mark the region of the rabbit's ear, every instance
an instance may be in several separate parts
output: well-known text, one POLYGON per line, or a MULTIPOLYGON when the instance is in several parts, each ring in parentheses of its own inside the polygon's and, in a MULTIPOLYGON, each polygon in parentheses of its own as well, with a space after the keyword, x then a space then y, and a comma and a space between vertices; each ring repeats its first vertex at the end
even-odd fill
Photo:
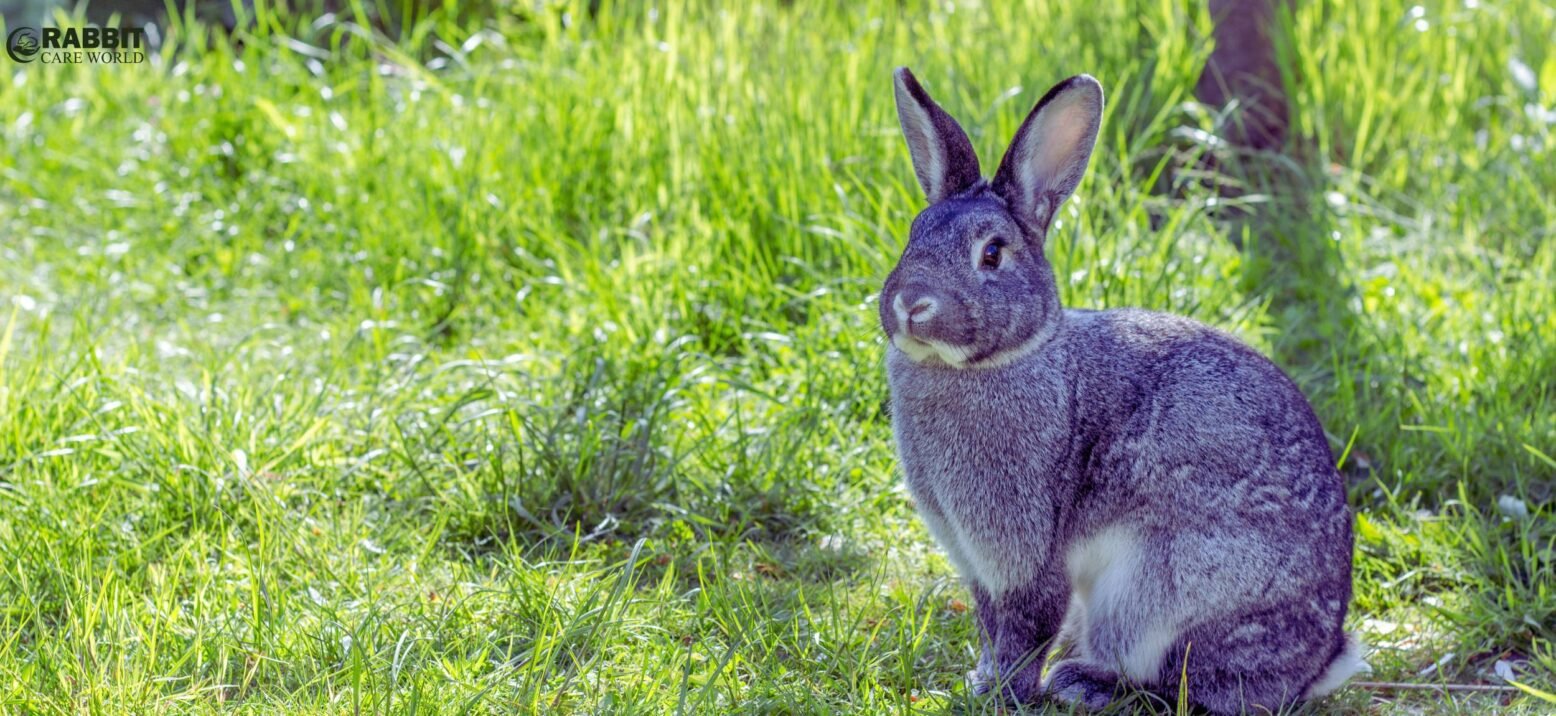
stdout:
POLYGON ((964 191, 981 179, 977 157, 969 140, 959 124, 933 101, 907 68, 901 67, 895 71, 895 99, 900 122, 910 151, 915 172, 930 204, 964 191))
POLYGON ((1101 85, 1089 75, 1077 75, 1057 84, 1037 104, 1018 130, 997 171, 992 186, 1006 201, 1018 220, 1033 227, 1040 233, 1045 231, 1053 214, 1075 189, 1083 176, 1099 132, 1104 100, 1101 85))

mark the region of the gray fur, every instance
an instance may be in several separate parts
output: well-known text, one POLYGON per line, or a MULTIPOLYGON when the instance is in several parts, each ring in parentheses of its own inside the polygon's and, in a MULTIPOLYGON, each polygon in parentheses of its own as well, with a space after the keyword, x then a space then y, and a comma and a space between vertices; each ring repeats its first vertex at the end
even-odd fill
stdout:
MULTIPOLYGON (((1049 219, 1081 179, 1100 125, 1103 94, 1094 79, 1080 75, 1054 87, 1023 125, 993 182, 920 176, 925 186, 961 186, 915 218, 907 247, 880 295, 895 436, 906 479, 926 524, 970 586, 978 612, 984 654, 972 678, 980 688, 996 685, 1018 701, 1050 696, 1095 707, 1110 701, 1120 681, 1175 696, 1186 656, 1190 700, 1216 714, 1275 709, 1329 689, 1364 666, 1341 628, 1351 595, 1352 520, 1326 438, 1309 404, 1294 384, 1266 358, 1226 335, 1185 318, 1131 309, 1097 312, 1063 309, 1043 248, 1049 219), (1043 677, 1044 657, 1062 630, 1076 646, 1043 677), (978 263, 992 237, 1005 242, 994 267, 978 263), (1024 160, 1042 162, 1042 172, 1021 171, 1024 160)), ((961 129, 937 107, 935 126, 960 135, 961 129)), ((922 90, 903 93, 900 70, 898 100, 931 102, 922 90)))

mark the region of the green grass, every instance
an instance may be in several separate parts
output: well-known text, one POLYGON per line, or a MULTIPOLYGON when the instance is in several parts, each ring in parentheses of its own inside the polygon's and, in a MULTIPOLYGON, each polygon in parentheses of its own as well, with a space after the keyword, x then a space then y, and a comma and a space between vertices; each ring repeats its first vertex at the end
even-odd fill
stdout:
MULTIPOLYGON (((0 712, 278 712, 900 713, 998 710, 962 686, 977 647, 966 595, 912 513, 892 453, 874 297, 921 202, 894 119, 889 69, 908 63, 967 128, 988 163, 1049 84, 1082 70, 1101 78, 1111 100, 1093 167, 1049 244, 1066 302, 1085 307, 1141 306, 1186 314, 1240 335, 1288 369, 1312 398, 1349 480, 1359 526, 1353 623, 1373 645, 1374 680, 1495 684, 1498 659, 1534 688, 1556 691, 1556 177, 1556 9, 1537 1, 1409 6, 1301 1, 1284 38, 1296 120, 1287 157, 1234 157, 1206 141, 1230 121, 1191 103, 1210 22, 1172 3, 856 3, 842 9, 776 2, 721 12, 671 0, 650 11, 629 3, 519 3, 478 26, 435 11, 393 42, 344 19, 317 23, 266 13, 241 46, 192 26, 144 67, 0 67, 0 677, 0 712)), ((1346 691, 1305 713, 1548 713, 1554 706, 1529 696, 1346 691)))

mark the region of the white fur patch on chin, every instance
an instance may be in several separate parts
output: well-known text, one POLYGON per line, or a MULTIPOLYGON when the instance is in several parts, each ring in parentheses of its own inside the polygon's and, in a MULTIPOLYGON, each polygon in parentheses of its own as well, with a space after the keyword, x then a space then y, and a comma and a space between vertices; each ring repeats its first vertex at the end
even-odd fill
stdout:
POLYGON ((926 363, 926 361, 937 361, 951 367, 965 367, 968 356, 966 350, 943 341, 937 341, 931 338, 914 338, 906 333, 900 333, 892 337, 892 344, 914 363, 926 363))
POLYGON ((1051 326, 1046 326, 1017 346, 1001 350, 973 363, 968 348, 932 339, 919 339, 901 332, 892 338, 892 344, 917 364, 933 358, 950 367, 959 369, 970 368, 996 368, 1008 365, 1029 355, 1045 344, 1056 330, 1051 326))
POLYGON ((919 339, 900 333, 892 338, 892 344, 905 354, 912 362, 921 363, 933 359, 953 368, 965 368, 969 357, 965 348, 932 339, 919 339))

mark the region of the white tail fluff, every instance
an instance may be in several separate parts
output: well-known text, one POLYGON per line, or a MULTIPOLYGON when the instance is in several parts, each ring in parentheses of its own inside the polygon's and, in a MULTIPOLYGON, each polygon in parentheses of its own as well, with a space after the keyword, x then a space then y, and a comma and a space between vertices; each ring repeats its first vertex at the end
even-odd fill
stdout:
POLYGON ((1326 695, 1337 689, 1354 676, 1360 674, 1371 673, 1372 669, 1364 659, 1365 646, 1354 632, 1346 635, 1346 644, 1341 653, 1335 658, 1316 682, 1307 690, 1305 698, 1314 698, 1326 695))

